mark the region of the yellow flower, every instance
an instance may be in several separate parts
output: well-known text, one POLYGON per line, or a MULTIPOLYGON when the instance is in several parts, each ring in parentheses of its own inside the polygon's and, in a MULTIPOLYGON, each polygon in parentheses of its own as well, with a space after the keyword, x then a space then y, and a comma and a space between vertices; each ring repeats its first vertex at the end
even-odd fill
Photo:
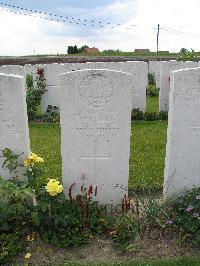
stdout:
POLYGON ((26 259, 30 259, 31 255, 32 257, 31 253, 27 253, 24 258, 26 259))
POLYGON ((60 185, 60 182, 55 179, 49 179, 49 180, 46 186, 45 187, 46 191, 52 196, 55 196, 63 191, 63 187, 61 183, 60 185))
POLYGON ((24 166, 27 167, 33 167, 35 163, 40 163, 44 162, 44 159, 40 157, 33 153, 32 152, 30 156, 28 156, 28 157, 24 162, 24 166))

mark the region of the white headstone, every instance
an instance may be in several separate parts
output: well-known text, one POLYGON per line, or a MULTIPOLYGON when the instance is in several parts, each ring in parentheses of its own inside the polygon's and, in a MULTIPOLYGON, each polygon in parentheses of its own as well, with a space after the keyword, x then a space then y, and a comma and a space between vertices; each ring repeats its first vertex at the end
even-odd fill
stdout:
POLYGON ((159 111, 168 111, 169 99, 170 81, 170 72, 176 70, 182 69, 193 68, 197 67, 197 62, 187 61, 185 62, 172 60, 172 61, 161 62, 161 67, 160 82, 159 101, 159 111))
POLYGON ((120 71, 128 73, 134 76, 134 86, 132 89, 132 109, 139 109, 139 110, 144 112, 146 108, 146 89, 148 81, 148 65, 146 62, 136 61, 129 61, 125 62, 99 62, 93 63, 93 62, 82 64, 81 69, 104 69, 120 71))
POLYGON ((47 110, 48 105, 50 105, 60 107, 61 98, 61 94, 59 86, 59 75, 63 73, 65 73, 74 69, 74 64, 69 63, 67 64, 59 64, 55 63, 53 64, 46 64, 34 65, 34 76, 33 74, 34 79, 36 79, 36 75, 38 68, 40 68, 44 69, 44 76, 46 80, 46 91, 43 95, 41 101, 41 109, 43 113, 47 110))
POLYGON ((129 73, 129 74, 133 75, 134 81, 134 86, 132 89, 132 109, 138 109, 141 111, 145 112, 146 108, 146 90, 148 83, 148 66, 147 62, 137 61, 128 61, 126 62, 120 63, 121 65, 120 70, 123 72, 129 73))
POLYGON ((103 70, 82 70, 61 75, 61 88, 62 94, 61 117, 61 129, 62 143, 61 147, 62 155, 62 171, 63 183, 67 194, 71 185, 75 182, 74 193, 80 192, 80 187, 83 183, 87 187, 91 185, 98 188, 98 193, 97 198, 101 203, 110 204, 116 204, 120 203, 123 196, 127 193, 129 170, 130 140, 131 128, 131 92, 134 82, 132 75, 125 73, 115 71, 103 70))
POLYGON ((161 61, 149 61, 149 73, 153 74, 155 78, 156 83, 156 87, 159 88, 160 86, 160 73, 161 61))
MULTIPOLYGON (((24 77, 12 75, 8 75, 0 73, 0 149, 8 148, 12 150, 16 154, 23 154, 20 158, 21 162, 26 158, 30 151, 29 135, 28 130, 28 122, 26 105, 25 86, 25 82, 24 77)), ((3 170, 1 167, 3 163, 4 159, 0 157, 0 175, 4 178, 9 179, 10 175, 8 170, 3 170)))
POLYGON ((127 62, 98 62, 76 63, 57 64, 35 65, 34 68, 34 72, 37 72, 38 67, 44 69, 44 73, 46 80, 47 85, 46 87, 46 91, 42 98, 41 104, 42 112, 46 111, 48 105, 60 107, 61 97, 59 85, 59 76, 60 74, 72 71, 88 69, 104 69, 120 71, 132 74, 134 77, 134 86, 132 90, 132 109, 137 109, 138 107, 141 111, 145 111, 146 107, 146 88, 148 80, 147 81, 148 69, 148 64, 145 62, 129 61, 127 62))
POLYGON ((187 189, 190 189, 196 186, 200 187, 200 68, 193 69, 181 70, 172 72, 171 77, 169 112, 169 117, 167 139, 166 155, 164 179, 164 194, 167 199, 171 198, 187 189))
POLYGON ((10 75, 10 74, 24 76, 25 74, 24 68, 23 66, 15 65, 3 65, 1 66, 0 67, 0 73, 2 73, 10 75))
POLYGON ((26 64, 24 65, 24 69, 25 77, 27 74, 31 74, 33 76, 35 71, 34 68, 34 66, 30 64, 26 64))

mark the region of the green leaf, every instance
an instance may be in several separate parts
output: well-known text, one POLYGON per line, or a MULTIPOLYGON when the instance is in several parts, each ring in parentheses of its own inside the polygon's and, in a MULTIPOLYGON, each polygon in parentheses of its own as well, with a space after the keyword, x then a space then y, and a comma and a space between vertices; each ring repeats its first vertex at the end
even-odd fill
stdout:
POLYGON ((37 226, 41 225, 40 224, 40 219, 38 213, 32 212, 31 215, 33 223, 34 224, 37 226))

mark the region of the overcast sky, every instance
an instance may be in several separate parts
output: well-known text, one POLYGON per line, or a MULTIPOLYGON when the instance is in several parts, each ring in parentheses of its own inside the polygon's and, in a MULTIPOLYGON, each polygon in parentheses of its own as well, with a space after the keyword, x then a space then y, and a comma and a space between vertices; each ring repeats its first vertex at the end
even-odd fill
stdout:
POLYGON ((11 8, 0 5, 0 55, 17 55, 62 53, 66 53, 68 45, 76 45, 81 46, 85 44, 91 47, 95 46, 101 50, 110 49, 119 49, 123 51, 134 51, 135 48, 148 48, 152 51, 156 51, 156 29, 158 22, 161 26, 159 45, 159 50, 179 51, 183 47, 188 49, 192 48, 200 52, 200 31, 199 24, 200 0, 193 0, 189 2, 188 0, 83 0, 50 0, 46 1, 42 0, 23 0, 1 1, 3 3, 53 14, 60 16, 67 17, 65 23, 45 20, 44 18, 56 18, 55 16, 49 16, 41 15, 43 19, 37 17, 20 15, 8 12, 8 10, 15 11, 20 9, 11 8), (119 26, 115 25, 122 24, 119 26))

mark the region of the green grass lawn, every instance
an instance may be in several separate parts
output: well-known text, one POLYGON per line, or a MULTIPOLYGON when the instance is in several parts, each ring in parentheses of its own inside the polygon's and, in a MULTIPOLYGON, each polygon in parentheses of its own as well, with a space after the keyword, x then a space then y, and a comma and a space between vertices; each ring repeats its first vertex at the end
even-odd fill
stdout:
POLYGON ((159 108, 159 96, 157 96, 151 97, 147 96, 146 101, 146 112, 158 112, 159 108))
MULTIPOLYGON (((167 122, 163 121, 155 121, 151 122, 147 121, 143 121, 139 122, 133 122, 132 125, 131 150, 130 163, 130 169, 129 188, 143 188, 147 186, 153 186, 161 189, 163 180, 164 162, 165 152, 166 134, 167 122)), ((60 143, 60 129, 59 125, 51 124, 31 124, 30 129, 31 147, 32 151, 45 158, 45 170, 44 179, 49 178, 61 178, 61 166, 60 143)))

